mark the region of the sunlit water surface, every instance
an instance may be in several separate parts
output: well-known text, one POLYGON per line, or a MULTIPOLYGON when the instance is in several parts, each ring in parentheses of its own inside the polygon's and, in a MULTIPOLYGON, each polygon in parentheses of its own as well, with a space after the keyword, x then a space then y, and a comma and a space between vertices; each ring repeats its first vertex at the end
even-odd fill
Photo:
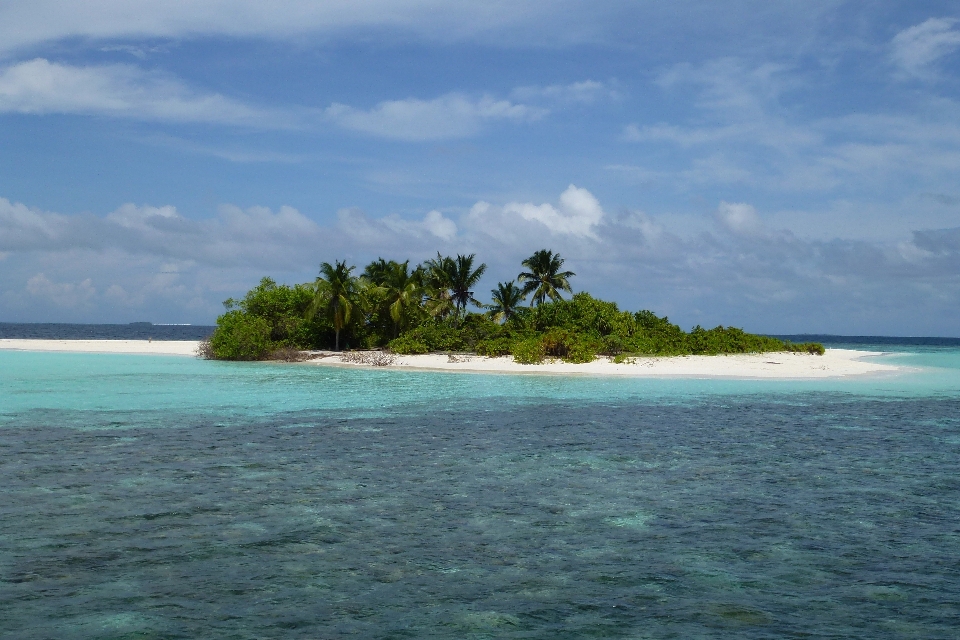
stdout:
POLYGON ((214 363, 184 358, 0 352, 0 635, 13 638, 378 638, 785 637, 954 638, 960 626, 960 348, 906 347, 879 357, 911 368, 903 375, 833 381, 642 380, 555 376, 422 373, 287 365, 214 363))

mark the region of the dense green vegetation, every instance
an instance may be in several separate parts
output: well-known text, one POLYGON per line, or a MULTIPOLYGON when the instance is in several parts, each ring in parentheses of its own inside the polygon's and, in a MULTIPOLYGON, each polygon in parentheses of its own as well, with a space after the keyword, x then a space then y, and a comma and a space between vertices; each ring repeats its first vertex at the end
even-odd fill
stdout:
POLYGON ((281 285, 266 277, 242 299, 225 301, 226 312, 217 319, 217 328, 203 351, 209 357, 231 360, 257 360, 293 350, 386 348, 395 353, 472 352, 486 356, 512 355, 518 363, 536 363, 550 357, 571 362, 589 362, 601 354, 622 361, 638 355, 680 355, 796 351, 823 354, 823 347, 817 343, 791 344, 774 338, 749 334, 735 327, 695 328, 688 332, 649 311, 622 312, 615 303, 599 300, 582 291, 565 300, 560 292, 569 292, 573 272, 562 270, 564 260, 557 254, 543 249, 524 261, 518 287, 514 282, 500 283, 491 291, 492 303, 485 306, 473 293, 487 266, 475 263, 475 256, 437 257, 417 266, 381 259, 369 264, 358 277, 346 262, 322 263, 316 282, 291 286, 281 285), (471 306, 485 311, 469 312, 471 306), (532 294, 529 306, 523 302, 532 294))

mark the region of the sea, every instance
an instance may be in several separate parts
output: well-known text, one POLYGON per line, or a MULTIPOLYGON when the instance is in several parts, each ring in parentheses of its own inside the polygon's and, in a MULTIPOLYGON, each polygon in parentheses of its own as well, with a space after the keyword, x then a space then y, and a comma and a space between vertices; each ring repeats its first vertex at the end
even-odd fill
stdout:
POLYGON ((816 337, 829 347, 858 347, 905 368, 895 375, 829 380, 624 379, 583 376, 498 375, 315 367, 300 364, 215 362, 183 357, 0 351, 0 637, 17 639, 320 638, 956 638, 960 635, 960 339, 816 337))

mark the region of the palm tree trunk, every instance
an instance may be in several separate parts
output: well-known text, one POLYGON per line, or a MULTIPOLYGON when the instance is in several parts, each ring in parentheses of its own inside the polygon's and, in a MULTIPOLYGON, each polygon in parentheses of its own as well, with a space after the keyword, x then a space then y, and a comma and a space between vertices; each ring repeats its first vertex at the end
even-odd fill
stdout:
POLYGON ((339 351, 339 334, 340 332, 338 328, 336 331, 335 329, 335 351, 339 351))

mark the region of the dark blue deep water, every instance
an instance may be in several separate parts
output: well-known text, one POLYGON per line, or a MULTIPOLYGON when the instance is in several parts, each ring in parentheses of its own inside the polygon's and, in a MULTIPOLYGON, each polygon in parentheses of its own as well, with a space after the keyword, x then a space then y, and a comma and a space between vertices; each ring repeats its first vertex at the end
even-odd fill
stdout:
POLYGON ((0 636, 14 638, 849 638, 957 638, 960 630, 960 369, 940 368, 929 392, 895 379, 874 387, 841 382, 763 386, 760 382, 650 381, 341 370, 293 365, 244 365, 169 358, 0 352, 0 636))
POLYGON ((166 340, 202 340, 211 335, 215 327, 200 325, 157 325, 147 322, 138 322, 126 324, 80 324, 58 323, 12 323, 0 322, 0 339, 57 339, 114 340, 140 340, 145 339, 166 340))

